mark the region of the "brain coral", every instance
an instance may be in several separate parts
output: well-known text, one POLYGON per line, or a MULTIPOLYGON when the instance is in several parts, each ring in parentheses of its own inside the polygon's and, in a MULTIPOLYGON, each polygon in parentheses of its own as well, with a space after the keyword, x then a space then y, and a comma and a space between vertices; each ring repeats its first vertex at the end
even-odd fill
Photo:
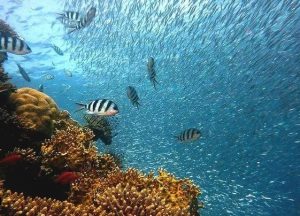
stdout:
POLYGON ((19 88, 16 92, 11 94, 9 100, 11 105, 15 108, 16 114, 26 120, 28 124, 28 127, 46 136, 50 136, 53 131, 53 122, 58 114, 58 109, 56 104, 50 97, 45 94, 34 89, 28 88, 19 88))

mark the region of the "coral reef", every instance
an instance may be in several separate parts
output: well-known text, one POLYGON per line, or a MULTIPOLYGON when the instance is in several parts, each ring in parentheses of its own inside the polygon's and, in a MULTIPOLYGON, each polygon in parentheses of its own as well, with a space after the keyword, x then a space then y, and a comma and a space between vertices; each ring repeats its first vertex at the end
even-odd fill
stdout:
POLYGON ((65 130, 57 130, 53 136, 42 144, 41 151, 43 158, 42 163, 46 168, 57 169, 62 170, 68 168, 74 170, 79 170, 94 163, 97 159, 97 149, 92 144, 93 133, 90 130, 81 128, 73 125, 68 125, 65 130))
MULTIPOLYGON (((4 69, 1 64, 1 58, 0 61, 0 106, 2 106, 6 104, 10 93, 13 93, 11 92, 15 91, 15 86, 8 82, 10 78, 9 78, 7 73, 5 73, 4 69)), ((1 57, 1 52, 0 54, 0 59, 1 57)))
POLYGON ((45 94, 34 89, 28 88, 19 88, 16 92, 11 94, 9 100, 10 105, 14 108, 17 115, 27 120, 28 124, 30 124, 30 128, 34 129, 34 130, 43 134, 48 137, 52 134, 54 128, 53 123, 58 113, 58 109, 55 103, 50 97, 45 94))
POLYGON ((110 145, 112 142, 112 138, 115 136, 112 131, 115 124, 113 124, 106 118, 102 116, 95 115, 91 115, 85 114, 83 117, 86 122, 87 122, 87 126, 86 127, 90 128, 93 132, 95 136, 94 135, 94 140, 98 140, 99 139, 106 145, 110 145))
MULTIPOLYGON (((59 111, 55 103, 49 96, 30 88, 22 88, 14 92, 6 90, 2 95, 8 100, 3 100, 0 104, 0 129, 1 139, 6 141, 0 143, 0 215, 54 215, 106 215, 110 216, 119 215, 170 215, 197 216, 200 206, 197 198, 201 194, 200 189, 187 179, 179 179, 164 170, 159 170, 157 176, 152 173, 146 175, 135 169, 122 170, 122 155, 111 152, 107 154, 99 152, 93 140, 95 135, 91 129, 82 126, 71 118, 67 111, 59 111)), ((8 82, 8 75, 0 71, 0 85, 8 82)), ((101 124, 96 123, 97 129, 105 131, 106 123, 100 119, 101 124)))

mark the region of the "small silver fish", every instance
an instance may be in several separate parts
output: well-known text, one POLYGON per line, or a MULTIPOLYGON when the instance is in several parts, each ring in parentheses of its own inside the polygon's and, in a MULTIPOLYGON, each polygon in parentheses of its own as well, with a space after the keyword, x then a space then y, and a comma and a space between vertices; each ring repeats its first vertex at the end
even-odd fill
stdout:
POLYGON ((128 86, 127 89, 127 95, 134 107, 135 105, 138 109, 140 105, 139 101, 139 98, 137 92, 134 87, 130 86, 128 86))
POLYGON ((199 139, 201 135, 201 134, 200 130, 193 128, 189 128, 191 129, 187 129, 182 132, 177 136, 174 137, 179 141, 183 143, 187 142, 191 142, 199 139))
POLYGON ((44 92, 44 88, 43 84, 40 84, 38 88, 38 91, 43 92, 44 92))
POLYGON ((68 69, 64 69, 64 72, 66 76, 71 77, 72 77, 72 72, 69 70, 68 69))
POLYGON ((64 55, 63 51, 57 46, 53 44, 52 47, 53 49, 57 54, 62 56, 63 55, 64 55))
POLYGON ((32 80, 30 78, 23 67, 21 67, 21 65, 17 63, 18 68, 20 73, 25 80, 29 82, 32 80))
POLYGON ((119 111, 117 106, 113 101, 106 99, 98 99, 96 100, 91 102, 87 104, 77 103, 75 103, 81 107, 81 108, 76 111, 79 111, 83 109, 87 109, 86 113, 89 114, 101 115, 106 116, 111 116, 115 115, 120 112, 119 111))
POLYGON ((48 80, 53 80, 54 79, 54 75, 50 74, 46 74, 48 75, 45 75, 45 79, 48 80))
POLYGON ((157 80, 156 79, 156 72, 154 68, 154 63, 155 65, 154 59, 153 57, 149 57, 148 60, 147 66, 149 78, 153 85, 156 90, 156 84, 158 84, 157 80))

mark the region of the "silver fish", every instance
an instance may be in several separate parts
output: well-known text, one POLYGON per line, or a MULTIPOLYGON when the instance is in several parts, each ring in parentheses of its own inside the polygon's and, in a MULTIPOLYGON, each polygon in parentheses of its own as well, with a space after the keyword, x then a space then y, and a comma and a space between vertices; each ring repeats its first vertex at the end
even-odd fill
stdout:
POLYGON ((57 46, 53 44, 52 47, 53 49, 57 54, 62 56, 63 55, 64 55, 63 51, 57 46))
POLYGON ((45 79, 48 80, 53 80, 54 79, 54 75, 50 74, 46 74, 48 75, 45 75, 45 79))
POLYGON ((177 138, 177 140, 184 143, 185 142, 191 142, 199 139, 201 135, 201 134, 200 130, 193 128, 189 128, 191 129, 187 129, 182 132, 177 136, 174 138, 177 138))
POLYGON ((72 77, 72 72, 69 70, 68 69, 64 69, 64 72, 66 76, 71 77, 72 77))
POLYGON ((32 80, 30 78, 23 67, 21 67, 21 65, 17 63, 18 68, 20 73, 25 80, 29 82, 32 80))
POLYGON ((154 67, 154 63, 155 65, 154 59, 153 57, 149 57, 148 60, 147 66, 149 78, 151 82, 152 82, 155 89, 156 89, 156 84, 158 84, 157 80, 156 79, 156 73, 154 67))
POLYGON ((111 116, 115 115, 120 112, 119 111, 117 106, 113 101, 106 99, 98 99, 96 100, 91 102, 87 104, 77 103, 75 103, 81 107, 81 108, 76 111, 79 111, 83 109, 87 109, 86 113, 89 114, 101 115, 106 116, 111 116))
POLYGON ((40 84, 38 88, 38 91, 43 92, 44 92, 44 88, 43 84, 40 84))
POLYGON ((139 98, 137 92, 135 88, 131 86, 128 86, 127 89, 127 95, 134 107, 135 105, 138 109, 140 105, 139 101, 139 98))

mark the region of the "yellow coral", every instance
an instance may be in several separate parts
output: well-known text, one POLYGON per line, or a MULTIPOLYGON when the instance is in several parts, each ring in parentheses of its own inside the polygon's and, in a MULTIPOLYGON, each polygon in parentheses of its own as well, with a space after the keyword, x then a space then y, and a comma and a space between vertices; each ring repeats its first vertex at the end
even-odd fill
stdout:
POLYGON ((81 128, 74 125, 69 124, 65 130, 57 130, 53 136, 42 144, 41 151, 43 157, 42 162, 45 167, 52 168, 62 169, 67 168, 73 170, 78 170, 91 165, 97 162, 98 154, 96 147, 92 143, 93 134, 90 130, 81 128))
POLYGON ((11 94, 9 100, 11 105, 15 108, 16 114, 26 120, 32 129, 41 133, 46 136, 50 136, 53 131, 53 120, 57 117, 58 109, 56 104, 50 97, 45 94, 34 89, 28 88, 19 88, 16 92, 11 94))
POLYGON ((163 170, 159 170, 159 174, 156 178, 151 172, 149 175, 145 175, 134 169, 129 169, 125 171, 118 170, 116 169, 105 177, 96 179, 85 176, 81 179, 72 185, 71 192, 71 197, 74 198, 74 194, 80 194, 79 192, 81 187, 85 188, 84 193, 81 193, 81 203, 90 206, 101 206, 107 216, 112 213, 116 213, 112 215, 194 215, 198 208, 196 207, 191 208, 191 204, 200 193, 199 188, 192 184, 192 182, 188 180, 178 180, 172 175, 163 170), (89 188, 85 185, 91 184, 89 188))

